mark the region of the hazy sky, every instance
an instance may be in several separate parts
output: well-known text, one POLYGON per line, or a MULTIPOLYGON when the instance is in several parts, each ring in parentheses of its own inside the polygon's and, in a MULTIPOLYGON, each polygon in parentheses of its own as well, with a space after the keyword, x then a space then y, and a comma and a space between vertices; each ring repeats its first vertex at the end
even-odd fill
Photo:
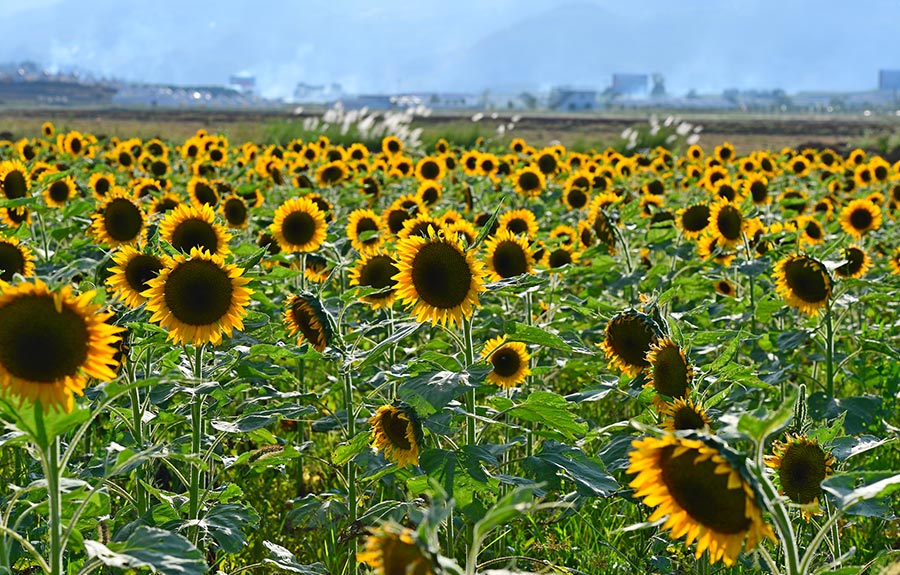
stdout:
POLYGON ((155 0, 151 2, 112 0, 0 0, 0 21, 4 22, 0 62, 32 60, 51 68, 78 68, 127 80, 187 84, 225 84, 233 73, 254 74, 263 96, 289 97, 297 83, 340 82, 348 92, 535 90, 563 84, 604 89, 613 72, 663 73, 670 92, 719 91, 728 87, 799 90, 860 90, 875 87, 878 68, 900 68, 900 53, 895 49, 900 20, 900 0, 579 0, 301 0, 278 2, 270 0, 155 0))

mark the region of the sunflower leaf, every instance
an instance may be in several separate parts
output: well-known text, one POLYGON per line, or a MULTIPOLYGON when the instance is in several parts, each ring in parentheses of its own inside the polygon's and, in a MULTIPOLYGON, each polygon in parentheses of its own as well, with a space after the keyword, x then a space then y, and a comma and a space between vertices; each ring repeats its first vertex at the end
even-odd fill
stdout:
POLYGON ((741 416, 738 425, 738 430, 757 442, 764 442, 766 438, 786 426, 793 416, 794 406, 796 399, 796 391, 792 391, 790 395, 783 401, 779 409, 769 412, 762 407, 752 413, 746 413, 741 416))
POLYGON ((299 563, 296 558, 290 551, 283 547, 269 541, 263 541, 263 545, 270 551, 270 557, 263 559, 264 563, 272 565, 282 570, 303 575, 327 575, 328 572, 322 564, 318 562, 310 565, 303 565, 299 563))
POLYGON ((84 543, 88 556, 97 560, 109 567, 129 570, 141 567, 147 567, 153 572, 169 575, 203 575, 208 569, 202 553, 184 537, 176 533, 152 527, 138 526, 126 541, 111 543, 107 546, 97 541, 85 540, 84 543))
POLYGON ((369 431, 365 430, 360 432, 350 440, 342 443, 334 450, 331 460, 333 464, 338 466, 346 464, 350 460, 365 449, 369 443, 370 437, 369 431))
POLYGON ((540 423, 545 425, 548 429, 536 431, 536 433, 557 438, 561 435, 570 440, 587 432, 587 423, 577 421, 576 417, 570 410, 573 404, 569 402, 563 397, 554 393, 542 391, 536 391, 531 393, 525 401, 509 410, 510 415, 531 423, 540 423))
POLYGON ((505 332, 511 341, 533 344, 569 352, 574 349, 559 336, 543 329, 518 322, 509 322, 504 325, 505 332))
POLYGON ((822 489, 833 495, 839 508, 848 509, 861 502, 886 497, 900 490, 900 474, 892 471, 885 472, 861 472, 837 474, 827 478, 822 483, 822 489))

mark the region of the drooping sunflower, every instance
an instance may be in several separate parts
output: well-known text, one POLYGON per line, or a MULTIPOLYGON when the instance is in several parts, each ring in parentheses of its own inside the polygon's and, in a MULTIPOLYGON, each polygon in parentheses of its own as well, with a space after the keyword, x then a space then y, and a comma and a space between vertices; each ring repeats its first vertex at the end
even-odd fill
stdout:
POLYGON ((857 240, 870 231, 876 230, 882 225, 882 216, 880 207, 868 199, 857 199, 852 201, 841 210, 840 219, 842 229, 849 235, 857 240))
POLYGON ((223 200, 220 206, 220 210, 229 228, 243 229, 247 227, 249 218, 249 210, 247 205, 243 198, 235 194, 231 194, 223 200))
POLYGON ((824 308, 832 294, 832 280, 825 266, 816 259, 803 255, 788 255, 776 264, 773 276, 776 281, 776 291, 790 306, 794 307, 811 316, 816 316, 820 309, 824 308))
POLYGON ((663 403, 659 410, 662 421, 661 428, 671 432, 691 430, 701 430, 708 429, 712 422, 707 413, 700 403, 695 404, 691 398, 680 398, 668 403, 663 403))
POLYGON ((0 381, 4 393, 16 396, 22 400, 39 401, 46 412, 50 407, 70 412, 74 404, 73 394, 82 395, 87 379, 111 380, 117 377, 114 370, 116 347, 122 329, 106 322, 111 314, 101 312, 99 306, 92 303, 96 292, 90 291, 75 297, 70 286, 65 286, 55 292, 39 279, 14 286, 0 281, 0 381))
POLYGON ((417 414, 411 406, 401 402, 396 402, 392 404, 381 406, 369 420, 371 426, 372 448, 376 451, 382 451, 386 459, 397 463, 399 467, 418 464, 420 448, 423 442, 422 427, 417 414))
POLYGON ((664 398, 680 399, 686 397, 690 391, 693 380, 693 369, 687 358, 683 349, 671 339, 667 337, 656 340, 651 344, 645 358, 651 373, 648 383, 643 384, 645 388, 652 388, 657 392, 656 402, 658 406, 664 402, 664 398))
POLYGON ((221 341, 223 334, 230 337, 234 330, 243 330, 243 317, 249 304, 252 290, 246 286, 251 280, 242 276, 244 270, 232 264, 226 264, 222 257, 196 247, 191 249, 188 258, 181 254, 164 260, 165 266, 157 277, 147 281, 148 289, 140 294, 148 299, 146 307, 152 313, 151 320, 169 331, 169 338, 177 344, 192 343, 196 345, 208 343, 215 345, 221 341))
POLYGON ((714 202, 710 208, 709 223, 709 230, 719 238, 718 244, 722 248, 727 248, 732 247, 740 243, 742 239, 742 233, 745 227, 745 221, 740 207, 736 204, 723 199, 714 202))
POLYGON ((464 251, 458 238, 435 233, 432 228, 428 237, 411 236, 398 242, 397 249, 399 255, 397 281, 397 294, 406 305, 411 307, 417 321, 424 322, 430 320, 432 324, 461 324, 464 318, 470 318, 479 302, 478 294, 484 290, 483 267, 471 251, 464 251))
POLYGON ((164 263, 158 256, 148 253, 138 251, 130 246, 124 245, 111 257, 116 265, 108 269, 111 274, 106 280, 107 285, 131 308, 137 308, 148 299, 141 294, 151 287, 147 282, 157 277, 164 267, 164 263))
POLYGON ((16 199, 23 198, 28 196, 31 179, 29 172, 25 165, 18 160, 13 159, 0 162, 0 190, 6 199, 16 199))
POLYGON ((293 296, 287 300, 283 318, 289 337, 299 334, 297 344, 301 345, 305 340, 315 349, 320 352, 324 351, 333 338, 333 330, 327 314, 318 299, 312 293, 304 292, 293 296))
POLYGON ((648 437, 633 442, 628 473, 637 475, 629 485, 636 489, 634 497, 643 499, 645 504, 657 507, 649 518, 650 522, 666 518, 662 528, 671 530, 670 536, 676 539, 686 535, 686 544, 697 542, 695 553, 697 559, 708 550, 711 564, 722 560, 728 567, 735 563, 742 549, 751 550, 765 537, 774 538, 773 530, 763 522, 762 514, 753 489, 740 470, 716 447, 699 440, 683 438, 668 434, 660 438, 648 437))
POLYGON ((352 245, 358 252, 363 253, 377 250, 383 241, 384 224, 382 218, 374 210, 368 209, 357 209, 350 213, 346 230, 346 234, 352 245))
MULTIPOLYGON (((330 278, 333 272, 333 268, 329 267, 329 263, 326 258, 313 254, 308 254, 305 261, 304 276, 307 280, 313 283, 324 283, 330 278)), ((301 260, 295 260, 293 263, 294 267, 299 267, 301 264, 301 260)))
POLYGON ((27 227, 31 222, 31 218, 30 213, 26 207, 21 206, 16 208, 0 208, 0 222, 12 228, 17 228, 23 224, 27 227))
POLYGON ((47 185, 43 193, 44 200, 48 206, 56 208, 61 208, 77 194, 77 187, 74 179, 70 176, 66 176, 58 179, 47 185))
POLYGON ((364 254, 356 263, 350 271, 350 286, 362 286, 380 290, 379 292, 366 295, 362 299, 374 309, 386 308, 391 306, 395 298, 396 281, 393 277, 399 272, 396 260, 388 253, 377 250, 371 253, 364 254))
POLYGON ((498 232, 506 230, 515 235, 524 235, 530 238, 536 237, 538 230, 538 224, 534 213, 527 209, 518 209, 505 212, 498 217, 498 232))
POLYGON ((852 245, 842 250, 843 259, 848 260, 839 266, 834 270, 837 275, 845 279, 852 278, 860 278, 867 272, 871 265, 871 261, 864 249, 856 245, 852 245))
POLYGON ((34 271, 34 258, 28 247, 21 244, 17 238, 0 236, 0 281, 8 282, 12 281, 14 275, 19 274, 25 277, 29 277, 33 275, 34 271))
POLYGON ((508 342, 506 336, 499 336, 489 340, 485 345, 481 353, 481 358, 492 365, 492 370, 487 374, 486 378, 489 383, 505 388, 510 388, 523 383, 531 372, 529 366, 530 356, 524 343, 518 342, 508 342))
POLYGON ((324 214, 312 200, 305 196, 287 200, 276 210, 273 223, 270 227, 272 233, 284 253, 293 253, 297 252, 306 253, 317 250, 325 241, 327 228, 324 214))
POLYGON ((485 241, 485 261, 489 278, 494 282, 532 272, 535 263, 531 249, 527 241, 524 237, 512 234, 507 228, 485 241))
POLYGON ((117 187, 108 193, 100 204, 95 214, 92 215, 92 223, 89 231, 99 244, 103 244, 113 247, 138 243, 142 241, 145 235, 146 222, 143 209, 135 203, 131 196, 123 189, 117 187))
POLYGON ((188 204, 180 204, 164 217, 159 228, 161 238, 169 243, 176 249, 184 253, 188 253, 197 248, 207 251, 216 256, 223 256, 229 253, 228 243, 231 237, 224 227, 219 224, 215 223, 215 213, 212 207, 208 205, 193 206, 188 204))
POLYGON ((538 197, 546 185, 544 174, 537 168, 531 166, 527 166, 516 171, 513 177, 515 188, 518 193, 530 198, 534 198, 538 197))
POLYGON ((821 493, 821 482, 832 473, 835 459, 819 445, 818 441, 797 435, 789 435, 786 441, 776 441, 773 446, 773 455, 765 456, 765 464, 775 470, 781 490, 792 502, 809 507, 804 510, 804 516, 808 516, 818 508, 818 498, 821 493))
POLYGON ((429 553, 424 544, 417 538, 417 534, 409 529, 393 523, 388 523, 370 530, 366 538, 365 549, 358 552, 356 558, 358 562, 367 564, 377 575, 435 575, 438 571, 433 554, 429 553))
POLYGON ((658 327, 651 317, 635 310, 629 309, 618 313, 609 321, 605 329, 605 340, 599 345, 604 351, 611 368, 617 369, 630 376, 635 376, 643 370, 651 365, 647 358, 652 346, 660 338, 660 332, 658 327))

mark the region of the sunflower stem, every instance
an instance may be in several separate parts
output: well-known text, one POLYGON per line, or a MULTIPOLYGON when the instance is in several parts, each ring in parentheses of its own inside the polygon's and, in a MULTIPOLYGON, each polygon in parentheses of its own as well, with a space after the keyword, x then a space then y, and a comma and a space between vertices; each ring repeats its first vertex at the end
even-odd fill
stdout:
MULTIPOLYGON (((298 455, 297 464, 297 487, 299 495, 305 495, 304 462, 302 453, 298 455)), ((297 364, 298 391, 302 394, 306 394, 305 375, 305 362, 303 358, 299 358, 297 364)), ((302 448, 306 440, 305 436, 306 432, 303 421, 297 420, 298 448, 302 448)))
POLYGON ((48 451, 45 457, 45 471, 49 500, 50 559, 50 575, 63 575, 63 555, 64 551, 62 537, 62 514, 60 483, 59 438, 54 437, 49 440, 48 451))
POLYGON ((798 553, 798 541, 786 507, 783 502, 773 484, 765 474, 764 469, 763 454, 764 448, 760 446, 757 453, 755 469, 753 471, 762 489, 764 497, 772 515, 784 555, 785 565, 785 575, 800 575, 805 572, 801 570, 801 564, 798 553))
MULTIPOLYGON (((355 529, 357 521, 357 492, 355 464, 352 459, 347 462, 347 478, 349 523, 348 530, 352 533, 355 529)), ((347 417, 348 440, 356 435, 355 411, 353 405, 353 390, 352 375, 348 366, 344 371, 343 376, 345 405, 347 417)), ((350 548, 348 555, 349 575, 357 574, 358 563, 356 559, 357 543, 357 538, 351 534, 349 541, 350 548)))
POLYGON ((43 255, 46 262, 50 262, 51 260, 48 237, 46 233, 44 221, 40 211, 36 212, 36 217, 38 221, 38 226, 41 235, 43 255))
MULTIPOLYGON (((195 391, 192 399, 191 412, 192 438, 192 455, 198 458, 202 457, 201 450, 202 420, 202 405, 203 399, 201 395, 195 391)), ((189 500, 189 520, 199 520, 199 515, 201 462, 196 460, 191 466, 190 473, 189 500)), ((203 344, 195 346, 194 378, 198 387, 202 381, 202 366, 203 344)), ((194 534, 194 542, 197 543, 199 539, 199 527, 194 534)))
POLYGON ((826 339, 826 347, 825 351, 826 359, 826 393, 828 398, 834 398, 834 367, 833 363, 834 359, 834 337, 832 311, 831 301, 827 301, 825 315, 826 339))
MULTIPOLYGON (((143 432, 142 425, 143 411, 141 406, 138 388, 134 387, 130 391, 130 397, 132 410, 133 428, 133 434, 134 442, 138 451, 143 450, 143 432)), ((135 481, 135 497, 137 504, 137 515, 139 519, 147 512, 147 494, 143 484, 143 476, 142 465, 138 465, 135 469, 134 473, 135 481)))
POLYGON ((306 279, 305 275, 306 267, 306 262, 307 256, 306 252, 302 252, 300 256, 300 265, 299 286, 301 291, 304 291, 306 288, 306 279))
MULTIPOLYGON (((476 403, 475 391, 474 388, 466 392, 466 407, 469 414, 467 421, 467 445, 476 445, 476 421, 475 417, 476 403)), ((465 354, 465 368, 468 370, 474 363, 474 349, 472 335, 472 318, 464 318, 463 323, 465 354)))
MULTIPOLYGON (((827 536, 831 534, 833 528, 836 532, 837 521, 843 516, 843 509, 836 509, 828 518, 815 535, 809 545, 800 563, 799 569, 797 573, 804 574, 808 572, 818 549, 827 536)), ((837 554, 834 559, 838 559, 837 554)))

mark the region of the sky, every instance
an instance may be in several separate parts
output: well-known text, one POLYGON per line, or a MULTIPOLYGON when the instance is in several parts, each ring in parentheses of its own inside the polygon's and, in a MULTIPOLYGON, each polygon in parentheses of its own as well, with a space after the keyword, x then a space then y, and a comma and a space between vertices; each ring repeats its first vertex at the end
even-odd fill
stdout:
POLYGON ((727 88, 849 91, 875 88, 879 68, 900 68, 900 54, 894 49, 900 2, 893 0, 556 0, 225 0, 163 0, 127 2, 120 0, 0 0, 0 19, 5 25, 0 47, 0 63, 32 60, 51 70, 78 69, 123 80, 190 85, 224 85, 233 74, 255 75, 262 96, 290 98, 298 81, 313 84, 337 82, 349 93, 389 93, 419 91, 492 92, 544 91, 562 85, 604 90, 615 72, 664 74, 669 93, 720 92, 727 88))

